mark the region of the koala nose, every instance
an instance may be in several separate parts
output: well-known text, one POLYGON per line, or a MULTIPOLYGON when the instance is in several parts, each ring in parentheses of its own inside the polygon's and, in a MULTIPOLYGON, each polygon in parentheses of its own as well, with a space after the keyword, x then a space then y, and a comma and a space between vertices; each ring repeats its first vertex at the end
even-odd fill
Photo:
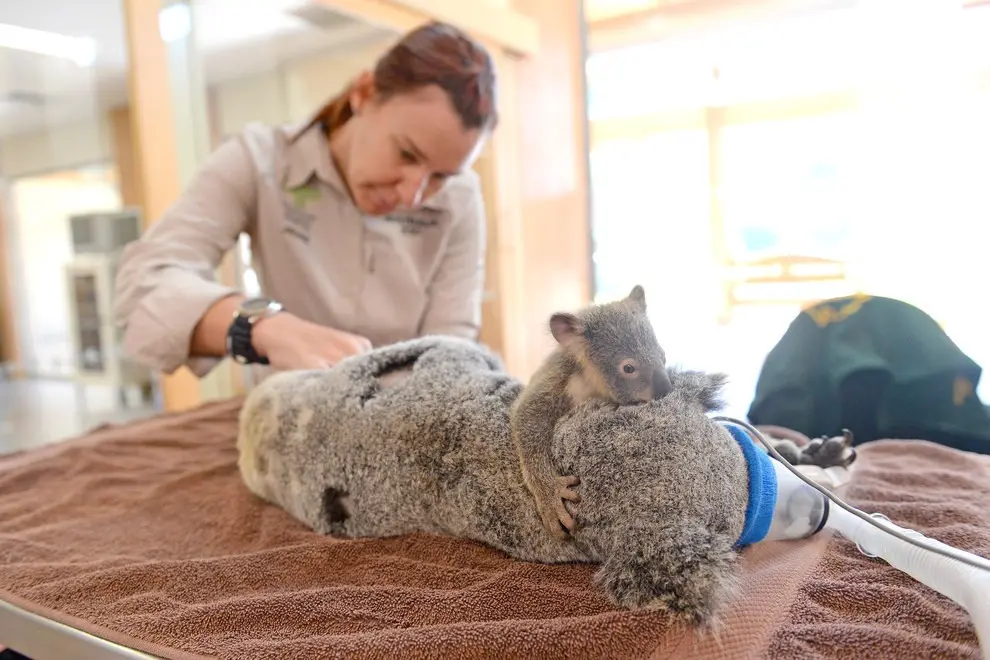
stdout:
POLYGON ((654 399, 661 399, 667 395, 673 390, 673 386, 671 382, 668 374, 665 369, 659 368, 654 371, 653 378, 654 399))

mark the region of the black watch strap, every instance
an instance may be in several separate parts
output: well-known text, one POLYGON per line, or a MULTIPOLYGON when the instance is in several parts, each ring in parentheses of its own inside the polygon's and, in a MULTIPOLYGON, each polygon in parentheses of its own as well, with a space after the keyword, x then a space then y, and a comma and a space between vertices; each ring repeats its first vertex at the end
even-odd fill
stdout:
POLYGON ((253 330, 257 321, 273 316, 282 310, 281 304, 276 301, 266 298, 253 298, 243 301, 236 312, 227 332, 227 354, 240 364, 257 364, 268 365, 270 360, 259 355, 254 347, 252 337, 253 330))
POLYGON ((249 318, 238 314, 228 328, 227 341, 227 353, 235 360, 241 364, 256 364, 269 365, 269 360, 265 357, 260 356, 254 348, 252 341, 252 334, 253 324, 249 318))

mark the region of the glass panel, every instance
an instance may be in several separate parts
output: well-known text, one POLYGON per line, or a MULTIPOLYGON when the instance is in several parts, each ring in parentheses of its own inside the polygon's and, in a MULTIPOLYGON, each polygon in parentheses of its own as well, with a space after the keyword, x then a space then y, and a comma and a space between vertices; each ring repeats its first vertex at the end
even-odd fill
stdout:
POLYGON ((321 105, 345 87, 357 74, 373 65, 375 59, 397 38, 397 34, 337 12, 319 3, 294 0, 273 0, 255 3, 217 2, 213 0, 188 0, 192 10, 195 46, 207 91, 207 110, 210 120, 212 146, 239 132, 249 122, 276 124, 304 121, 321 105))
MULTIPOLYGON (((986 368, 990 363, 990 348, 980 310, 969 298, 948 293, 984 280, 982 228, 990 218, 990 123, 990 50, 985 47, 990 24, 990 6, 961 7, 959 3, 900 3, 874 0, 856 8, 813 11, 783 18, 722 22, 719 28, 688 30, 648 43, 591 54, 587 68, 593 137, 592 186, 597 297, 614 298, 636 279, 651 276, 665 296, 655 303, 654 314, 675 358, 685 365, 728 371, 732 377, 730 406, 744 415, 762 361, 804 302, 860 290, 913 302, 934 317, 969 355, 986 368), (693 274, 711 268, 714 295, 707 295, 693 274), (706 224, 712 239, 706 243, 695 223, 706 224), (739 276, 765 281, 734 284, 739 276), (682 276, 693 258, 698 269, 682 276), (826 44, 844 43, 839 52, 826 44), (667 267, 673 251, 677 266, 667 267)), ((990 400, 990 379, 982 378, 978 393, 990 400)))
POLYGON ((0 5, 0 195, 3 199, 7 234, 6 270, 12 284, 19 351, 18 366, 31 377, 72 377, 80 345, 71 328, 67 267, 79 258, 73 239, 98 230, 97 224, 73 225, 73 215, 112 213, 133 202, 131 171, 123 171, 131 145, 128 120, 127 53, 121 3, 110 0, 78 4, 45 0, 33 3, 5 2, 0 5))
POLYGON ((860 218, 856 203, 857 120, 850 112, 777 121, 762 121, 726 126, 722 136, 723 184, 722 188, 723 218, 730 261, 745 263, 776 256, 799 255, 846 260, 850 255, 851 228, 860 218))
MULTIPOLYGON (((3 359, 13 362, 11 372, 22 372, 28 379, 0 383, 0 419, 11 420, 10 435, 23 447, 76 435, 97 424, 153 411, 147 401, 122 408, 120 385, 148 384, 148 373, 137 369, 133 382, 118 383, 115 378, 120 353, 105 341, 114 335, 109 298, 102 274, 122 241, 135 238, 134 226, 119 232, 96 217, 112 217, 130 207, 140 207, 139 173, 135 171, 128 95, 129 62, 122 0, 88 0, 84 2, 37 0, 33 2, 0 1, 0 212, 4 233, 0 251, 0 286, 8 287, 12 304, 0 312, 0 317, 12 320, 3 326, 3 359), (76 267, 89 274, 75 280, 71 274, 76 267)), ((0 433, 0 453, 12 448, 0 433)))
POLYGON ((708 148, 705 132, 701 129, 657 133, 638 141, 626 140, 608 143, 592 151, 591 172, 595 186, 593 198, 593 221, 596 298, 604 301, 626 295, 635 281, 646 287, 648 300, 665 301, 664 306, 678 306, 686 317, 673 324, 669 314, 661 313, 662 305, 650 306, 657 312, 655 321, 669 333, 691 324, 686 318, 710 313, 712 264, 703 257, 710 252, 710 235, 708 223, 708 148))

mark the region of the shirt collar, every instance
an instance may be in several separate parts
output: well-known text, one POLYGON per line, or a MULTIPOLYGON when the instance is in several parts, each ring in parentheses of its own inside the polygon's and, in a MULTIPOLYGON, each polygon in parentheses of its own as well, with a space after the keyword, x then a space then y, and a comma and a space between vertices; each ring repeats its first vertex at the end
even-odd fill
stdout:
POLYGON ((286 169, 284 183, 287 188, 293 189, 307 184, 314 175, 340 193, 347 195, 346 187, 331 157, 328 143, 319 122, 301 132, 305 124, 293 126, 286 132, 290 141, 286 153, 286 169))

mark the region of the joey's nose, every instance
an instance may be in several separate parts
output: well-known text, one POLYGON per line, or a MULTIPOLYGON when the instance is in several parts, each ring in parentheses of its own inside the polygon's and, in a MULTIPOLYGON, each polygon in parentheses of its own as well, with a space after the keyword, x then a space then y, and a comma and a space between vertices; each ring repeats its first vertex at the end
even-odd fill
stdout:
POLYGON ((667 395, 673 390, 673 386, 665 369, 660 369, 654 370, 653 381, 654 399, 661 399, 667 395))

